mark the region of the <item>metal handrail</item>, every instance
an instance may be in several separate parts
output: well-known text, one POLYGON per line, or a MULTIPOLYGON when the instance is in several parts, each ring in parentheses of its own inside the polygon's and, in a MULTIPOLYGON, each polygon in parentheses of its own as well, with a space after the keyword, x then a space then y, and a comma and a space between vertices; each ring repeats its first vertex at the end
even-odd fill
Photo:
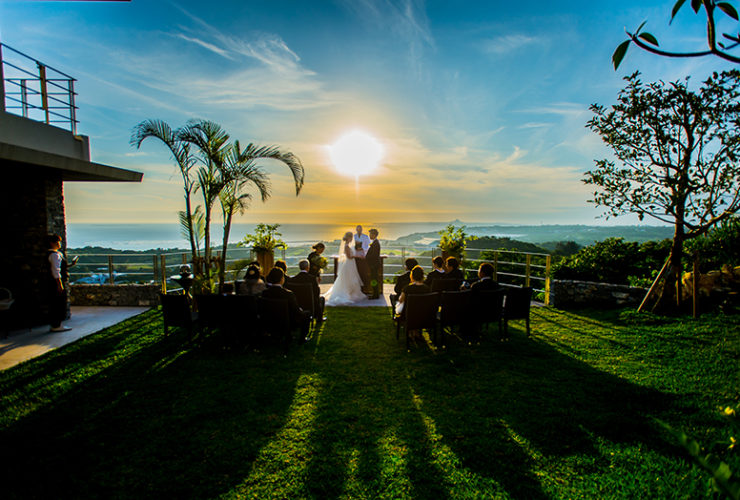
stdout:
POLYGON ((36 119, 38 110, 44 113, 42 121, 48 124, 68 124, 70 131, 75 135, 78 123, 77 116, 78 108, 75 103, 75 98, 77 94, 74 89, 75 78, 24 53, 4 43, 0 43, 0 74, 3 78, 0 82, 0 110, 21 110, 21 115, 25 118, 36 119), (20 65, 8 60, 3 55, 3 49, 7 54, 11 52, 24 59, 33 62, 38 70, 36 73, 20 65), (5 82, 20 88, 19 92, 5 92, 5 82), (26 78, 14 76, 4 76, 6 68, 16 75, 27 75, 31 78, 26 78), (51 77, 47 77, 47 72, 52 72, 56 74, 51 77), (6 105, 6 101, 12 103, 17 103, 20 105, 6 105), (66 115, 55 110, 67 110, 66 115), (40 104, 35 103, 30 100, 41 100, 40 104), (33 118, 29 116, 29 111, 33 111, 33 118), (51 119, 58 116, 59 120, 51 119), (52 105, 57 102, 61 105, 52 105), (64 77, 59 79, 56 75, 64 77))

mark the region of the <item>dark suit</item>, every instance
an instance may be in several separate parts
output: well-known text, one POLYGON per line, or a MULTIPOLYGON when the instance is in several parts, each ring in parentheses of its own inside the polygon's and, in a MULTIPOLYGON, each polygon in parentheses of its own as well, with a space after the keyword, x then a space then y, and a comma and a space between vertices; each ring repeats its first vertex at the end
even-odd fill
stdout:
POLYGON ((428 273, 424 283, 430 287, 432 286, 432 282, 437 279, 442 279, 446 277, 446 274, 442 271, 435 269, 428 273))
POLYGON ((314 302, 314 308, 316 312, 317 321, 322 321, 324 312, 325 298, 320 296, 320 290, 317 277, 307 272, 300 272, 291 278, 291 283, 298 284, 311 284, 312 286, 314 302))
POLYGON ((370 272, 370 281, 372 288, 372 293, 371 298, 374 299, 379 298, 382 289, 383 279, 381 272, 380 246, 379 241, 375 238, 371 243, 365 257, 365 260, 368 265, 370 272))
POLYGON ((280 286, 272 285, 265 289, 262 293, 262 297, 277 300, 284 300, 288 302, 290 318, 291 328, 300 328, 304 339, 308 336, 310 325, 309 315, 300 308, 294 293, 280 286))
POLYGON ((481 291, 496 290, 500 287, 497 282, 490 278, 485 279, 481 279, 475 282, 471 286, 472 291, 481 291))
POLYGON ((447 272, 443 275, 444 279, 454 279, 462 281, 464 281, 464 275, 462 270, 458 268, 447 272))

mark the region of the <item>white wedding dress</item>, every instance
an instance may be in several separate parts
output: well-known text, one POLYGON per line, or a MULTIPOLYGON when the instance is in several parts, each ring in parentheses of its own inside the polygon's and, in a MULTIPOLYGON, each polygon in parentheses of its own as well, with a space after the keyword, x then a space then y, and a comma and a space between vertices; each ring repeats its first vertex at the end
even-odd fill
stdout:
MULTIPOLYGON (((337 278, 332 287, 324 295, 327 306, 338 306, 351 305, 366 300, 366 296, 362 291, 363 284, 355 262, 353 258, 348 258, 345 249, 347 243, 343 241, 340 247, 338 262, 337 278)), ((349 252, 355 252, 350 249, 349 252)))

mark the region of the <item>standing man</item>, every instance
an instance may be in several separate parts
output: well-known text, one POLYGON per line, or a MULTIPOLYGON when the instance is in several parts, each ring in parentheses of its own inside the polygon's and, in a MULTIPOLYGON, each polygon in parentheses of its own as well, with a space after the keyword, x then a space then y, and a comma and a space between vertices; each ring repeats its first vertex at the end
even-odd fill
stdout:
POLYGON ((67 317, 67 295, 65 285, 68 279, 68 266, 63 254, 60 250, 62 240, 60 236, 56 234, 47 235, 47 260, 48 284, 49 316, 50 332, 62 332, 71 330, 70 327, 62 326, 62 321, 67 317))
POLYGON ((370 239, 367 234, 363 234, 363 228, 361 225, 357 225, 354 237, 355 250, 356 254, 355 261, 358 271, 363 283, 363 292, 367 294, 373 293, 370 290, 370 271, 365 258, 370 245, 370 239))
POLYGON ((378 233, 377 229, 370 229, 369 234, 371 243, 365 257, 365 260, 369 268, 370 282, 372 289, 371 300, 378 299, 382 290, 383 283, 383 279, 381 267, 380 246, 378 239, 378 233))

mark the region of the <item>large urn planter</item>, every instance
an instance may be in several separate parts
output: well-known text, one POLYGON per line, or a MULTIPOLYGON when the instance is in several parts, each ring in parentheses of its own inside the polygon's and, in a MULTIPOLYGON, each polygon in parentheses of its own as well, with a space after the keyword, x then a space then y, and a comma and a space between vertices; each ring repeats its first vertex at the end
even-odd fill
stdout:
POLYGON ((256 251, 256 259, 260 266, 262 272, 265 276, 274 266, 274 251, 256 251))

